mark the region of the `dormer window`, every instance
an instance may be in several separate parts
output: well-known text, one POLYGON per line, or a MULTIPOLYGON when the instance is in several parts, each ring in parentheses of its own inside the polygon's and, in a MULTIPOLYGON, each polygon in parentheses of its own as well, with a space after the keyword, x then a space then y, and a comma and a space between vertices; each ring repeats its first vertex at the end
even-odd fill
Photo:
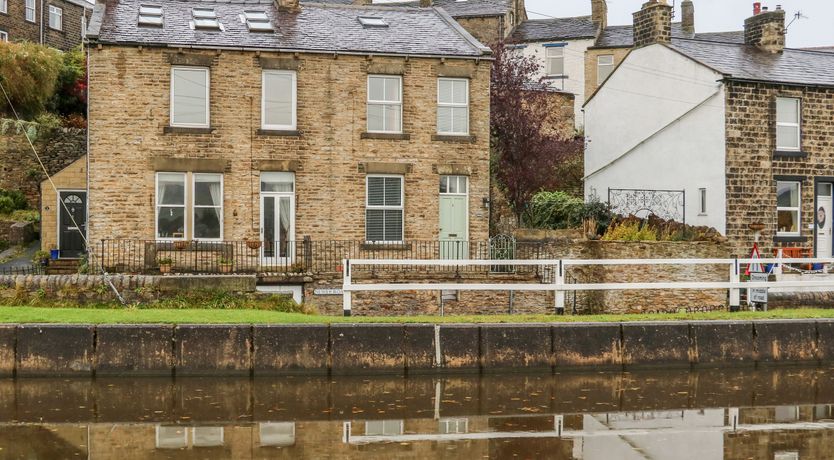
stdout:
POLYGON ((139 18, 138 22, 140 26, 163 26, 162 7, 158 5, 141 4, 139 10, 139 18))
POLYGON ((380 17, 370 17, 360 16, 358 19, 361 24, 366 28, 384 28, 388 27, 388 23, 384 19, 380 17))
POLYGON ((250 31, 263 32, 273 31, 273 28, 269 18, 264 11, 244 11, 242 17, 247 26, 250 31))
POLYGON ((192 10, 194 27, 201 29, 220 29, 220 24, 217 18, 216 12, 211 8, 193 8, 192 10))

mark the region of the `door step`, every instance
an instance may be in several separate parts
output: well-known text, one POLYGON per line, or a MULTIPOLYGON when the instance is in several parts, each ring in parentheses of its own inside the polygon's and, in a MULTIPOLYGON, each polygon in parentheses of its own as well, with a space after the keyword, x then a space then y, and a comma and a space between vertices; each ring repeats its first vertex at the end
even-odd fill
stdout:
POLYGON ((79 263, 79 259, 59 259, 57 260, 50 260, 48 265, 45 271, 47 275, 61 275, 78 274, 79 263))

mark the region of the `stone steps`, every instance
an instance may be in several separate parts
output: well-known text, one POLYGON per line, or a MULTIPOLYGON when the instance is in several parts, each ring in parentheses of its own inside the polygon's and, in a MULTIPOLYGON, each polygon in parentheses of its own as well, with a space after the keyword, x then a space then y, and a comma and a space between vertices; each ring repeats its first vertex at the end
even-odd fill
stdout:
POLYGON ((60 259, 56 260, 50 260, 48 265, 46 268, 46 274, 51 275, 69 275, 78 273, 79 260, 75 259, 60 259))

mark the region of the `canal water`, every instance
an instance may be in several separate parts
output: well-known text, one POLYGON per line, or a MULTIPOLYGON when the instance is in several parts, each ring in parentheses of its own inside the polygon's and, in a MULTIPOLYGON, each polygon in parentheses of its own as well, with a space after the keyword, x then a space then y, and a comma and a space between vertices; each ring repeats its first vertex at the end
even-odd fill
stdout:
POLYGON ((657 371, 496 375, 348 376, 228 378, 154 378, 34 379, 0 380, 0 459, 252 459, 401 458, 486 459, 756 459, 783 460, 834 459, 834 368, 779 367, 657 371))

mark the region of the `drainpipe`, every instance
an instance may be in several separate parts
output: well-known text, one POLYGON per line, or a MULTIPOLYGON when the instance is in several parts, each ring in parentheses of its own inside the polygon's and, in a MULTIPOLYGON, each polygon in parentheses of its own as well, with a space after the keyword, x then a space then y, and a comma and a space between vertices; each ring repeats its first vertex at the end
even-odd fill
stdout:
MULTIPOLYGON (((40 36, 40 44, 44 45, 44 28, 43 24, 44 14, 43 15, 44 9, 43 11, 44 5, 44 0, 40 0, 40 18, 39 22, 40 36)), ((38 16, 36 13, 35 17, 38 18, 38 16)))

